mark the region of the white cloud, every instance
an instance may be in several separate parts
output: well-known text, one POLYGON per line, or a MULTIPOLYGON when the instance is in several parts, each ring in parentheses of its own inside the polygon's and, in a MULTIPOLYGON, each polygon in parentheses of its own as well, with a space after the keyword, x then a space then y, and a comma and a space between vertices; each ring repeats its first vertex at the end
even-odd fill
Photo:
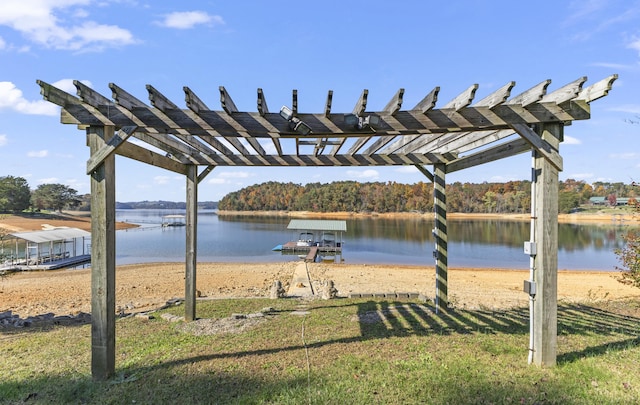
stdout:
POLYGON ((54 116, 59 114, 59 107, 49 102, 43 100, 29 101, 24 98, 22 91, 15 86, 12 82, 8 82, 0 82, 0 110, 6 109, 25 114, 54 116))
POLYGON ((49 177, 51 178, 46 178, 38 179, 37 182, 39 184, 45 184, 58 183, 59 181, 60 180, 56 177, 49 177))
POLYGON ((48 48, 79 51, 100 50, 109 47, 114 47, 132 44, 136 42, 131 32, 118 26, 100 24, 94 21, 87 21, 88 13, 78 6, 89 5, 92 0, 41 0, 35 1, 13 0, 3 0, 0 4, 0 25, 5 25, 19 32, 30 41, 48 48))
POLYGON ((625 152, 623 153, 617 153, 611 154, 608 156, 612 159, 619 160, 627 160, 631 159, 640 158, 640 153, 634 152, 625 152))
POLYGON ((346 173, 348 177, 358 179, 378 179, 379 177, 379 173, 377 170, 371 169, 368 169, 364 170, 347 170, 346 173))
POLYGON ((228 181, 227 180, 217 177, 216 177, 209 179, 207 182, 207 184, 215 184, 217 185, 224 184, 228 181))
POLYGON ((43 158, 48 156, 48 150, 41 150, 37 151, 31 151, 27 152, 27 156, 33 158, 43 158))
POLYGON ((621 105, 607 109, 610 111, 615 111, 634 114, 640 114, 640 105, 636 104, 623 104, 625 105, 621 105))
POLYGON ((197 25, 203 24, 212 25, 224 25, 224 21, 221 16, 211 15, 202 11, 189 11, 185 12, 176 12, 165 15, 163 20, 158 22, 158 24, 164 27, 178 29, 189 29, 193 28, 197 25))
POLYGON ((414 174, 418 172, 418 170, 415 166, 409 165, 405 166, 401 166, 393 170, 398 173, 403 173, 414 174))
POLYGON ((577 180, 584 180, 589 179, 594 177, 594 174, 592 173, 574 173, 576 174, 572 174, 566 178, 569 178, 577 180))
POLYGON ((576 145, 583 144, 581 143, 583 142, 578 139, 571 136, 565 135, 563 144, 570 145, 576 145))
POLYGON ((3 38, 1 36, 0 38, 0 50, 6 49, 7 45, 3 38))
POLYGON ((223 178, 246 178, 251 177, 251 173, 247 172, 237 171, 232 172, 226 171, 228 172, 222 172, 218 173, 218 177, 223 178))
POLYGON ((0 147, 6 145, 8 140, 7 135, 3 134, 0 134, 0 147))
POLYGON ((170 176, 156 176, 152 179, 155 184, 162 185, 167 184, 170 182, 171 178, 170 176))

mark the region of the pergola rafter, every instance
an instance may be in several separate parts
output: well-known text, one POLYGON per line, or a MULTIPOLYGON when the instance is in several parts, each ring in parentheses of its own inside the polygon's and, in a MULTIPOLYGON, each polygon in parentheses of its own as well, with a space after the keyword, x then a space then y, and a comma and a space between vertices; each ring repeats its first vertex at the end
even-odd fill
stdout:
POLYGON ((149 105, 111 82, 111 100, 76 80, 77 97, 39 80, 43 98, 62 107, 61 121, 86 130, 91 154, 86 166, 92 185, 92 372, 95 378, 104 379, 114 375, 115 307, 115 154, 184 175, 186 180, 187 200, 186 230, 185 319, 195 320, 197 208, 197 184, 218 166, 313 167, 413 165, 434 184, 436 309, 447 308, 447 241, 445 179, 446 174, 530 151, 532 155, 532 239, 529 243, 532 266, 531 294, 532 332, 531 362, 541 365, 555 365, 556 351, 557 293, 557 228, 557 195, 558 173, 564 167, 558 148, 563 139, 563 128, 574 121, 590 119, 590 102, 607 95, 618 75, 613 75, 583 89, 586 76, 547 94, 551 81, 547 80, 511 98, 515 82, 510 82, 474 103, 478 84, 470 86, 440 108, 436 107, 440 90, 437 86, 412 109, 402 110, 405 89, 400 89, 380 111, 367 110, 368 90, 364 89, 350 114, 332 112, 333 91, 328 91, 324 112, 302 114, 298 109, 298 93, 293 89, 291 104, 278 112, 270 112, 263 89, 257 89, 256 112, 240 112, 224 86, 219 87, 221 110, 211 110, 192 89, 184 86, 186 108, 182 108, 148 84, 149 105))

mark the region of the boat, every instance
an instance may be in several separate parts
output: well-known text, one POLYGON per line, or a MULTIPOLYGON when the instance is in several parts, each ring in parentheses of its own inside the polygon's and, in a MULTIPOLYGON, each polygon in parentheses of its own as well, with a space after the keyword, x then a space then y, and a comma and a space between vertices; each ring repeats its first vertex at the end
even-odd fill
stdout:
POLYGON ((185 219, 185 215, 173 214, 169 214, 171 215, 166 215, 162 216, 162 227, 181 227, 186 225, 185 219))

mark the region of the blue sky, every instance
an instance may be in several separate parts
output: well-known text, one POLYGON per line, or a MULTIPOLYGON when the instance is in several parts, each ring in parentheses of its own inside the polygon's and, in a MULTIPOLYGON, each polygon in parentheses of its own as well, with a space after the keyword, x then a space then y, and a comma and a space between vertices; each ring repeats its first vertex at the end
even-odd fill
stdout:
MULTIPOLYGON (((348 1, 296 2, 286 1, 2 0, 0 4, 0 174, 25 177, 33 189, 44 183, 61 183, 88 194, 90 181, 84 170, 89 153, 83 132, 72 125, 60 125, 59 108, 42 100, 36 80, 43 80, 75 94, 72 79, 83 81, 108 97, 110 81, 143 100, 148 100, 145 84, 151 84, 176 103, 184 107, 182 86, 190 86, 210 108, 220 110, 218 86, 224 85, 241 111, 256 111, 256 88, 262 88, 271 111, 290 103, 292 89, 297 89, 300 112, 322 112, 328 90, 334 90, 332 112, 351 112, 363 89, 369 89, 368 110, 381 110, 400 87, 405 89, 404 108, 411 108, 436 86, 440 86, 439 105, 443 105, 474 83, 478 83, 477 101, 513 79, 516 83, 512 96, 550 78, 549 92, 583 76, 589 77, 585 87, 615 73, 620 75, 609 95, 592 103, 592 119, 565 127, 565 140, 560 149, 565 165, 560 180, 627 182, 640 180, 640 126, 627 122, 640 119, 640 0, 535 1, 527 2, 494 0, 460 1, 348 1)), ((427 180, 414 168, 268 168, 220 167, 213 171, 199 186, 199 200, 218 200, 228 192, 265 181, 324 182, 339 180, 416 182, 427 180)), ((117 161, 117 201, 162 200, 184 201, 184 177, 119 157, 117 161)), ((529 179, 531 155, 525 154, 449 175, 446 181, 487 182, 529 179)))

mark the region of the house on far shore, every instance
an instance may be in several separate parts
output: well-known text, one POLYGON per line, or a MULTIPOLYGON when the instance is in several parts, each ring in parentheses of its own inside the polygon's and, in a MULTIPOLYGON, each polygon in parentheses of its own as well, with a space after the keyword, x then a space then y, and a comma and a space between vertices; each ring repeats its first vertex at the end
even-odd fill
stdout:
POLYGON ((9 235, 15 238, 15 250, 5 263, 0 263, 0 268, 14 270, 50 270, 76 266, 90 262, 91 258, 90 251, 90 245, 91 233, 77 228, 45 226, 45 230, 13 233, 9 235))
MULTIPOLYGON (((590 204, 595 205, 610 205, 607 197, 591 197, 589 200, 590 204)), ((616 204, 617 206, 624 205, 628 205, 629 199, 630 198, 616 198, 616 204)))

